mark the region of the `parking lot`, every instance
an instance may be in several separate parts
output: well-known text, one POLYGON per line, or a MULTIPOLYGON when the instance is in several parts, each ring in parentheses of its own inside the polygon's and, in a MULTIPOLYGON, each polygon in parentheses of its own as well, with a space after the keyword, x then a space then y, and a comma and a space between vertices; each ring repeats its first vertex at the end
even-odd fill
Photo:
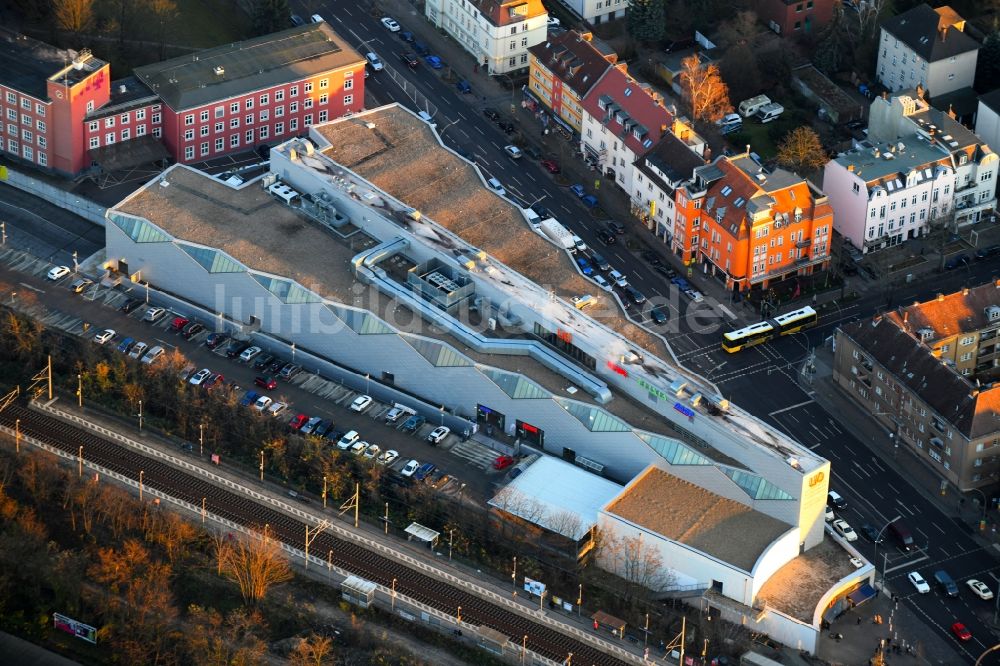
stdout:
MULTIPOLYGON (((426 477, 439 491, 481 501, 492 495, 504 472, 495 471, 492 464, 500 454, 473 440, 463 441, 461 434, 449 433, 435 447, 426 438, 439 424, 431 420, 414 422, 407 412, 390 424, 385 419, 394 406, 373 400, 358 412, 349 408, 360 394, 330 380, 302 370, 287 380, 278 377, 281 367, 294 361, 280 356, 263 368, 254 366, 274 351, 267 346, 267 337, 255 334, 251 343, 262 348, 261 353, 248 361, 227 357, 229 340, 212 349, 205 345, 211 333, 212 322, 197 322, 205 327, 186 338, 174 325, 178 316, 189 320, 188 324, 196 323, 189 313, 168 310, 153 323, 143 321, 149 308, 156 307, 155 293, 151 295, 153 302, 147 305, 144 287, 130 284, 128 290, 89 284, 78 295, 70 287, 80 276, 72 272, 53 281, 46 278, 53 265, 12 251, 0 252, 0 276, 38 294, 46 309, 38 313, 44 324, 91 340, 107 328, 115 333, 104 345, 115 348, 128 338, 152 348, 177 349, 191 362, 185 369, 185 382, 204 368, 212 372, 201 381, 215 391, 234 390, 239 400, 251 391, 289 406, 276 417, 295 421, 300 414, 329 422, 325 436, 334 450, 342 434, 355 429, 363 442, 379 447, 370 458, 375 462, 381 454, 392 449, 400 454, 387 464, 398 474, 411 459, 435 466, 426 477), (255 385, 255 378, 277 377, 273 390, 255 385), (132 299, 134 308, 126 313, 120 309, 132 299)), ((269 418, 253 410, 252 403, 245 406, 248 418, 269 418)))

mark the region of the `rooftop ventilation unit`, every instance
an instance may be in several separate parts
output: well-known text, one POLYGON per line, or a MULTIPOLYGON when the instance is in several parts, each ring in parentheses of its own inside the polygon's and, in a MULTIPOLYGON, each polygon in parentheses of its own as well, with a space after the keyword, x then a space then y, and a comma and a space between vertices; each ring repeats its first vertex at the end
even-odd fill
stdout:
POLYGON ((926 341, 930 339, 933 335, 933 328, 925 327, 918 330, 917 334, 921 341, 926 341))
POLYGON ((992 322, 1000 321, 1000 306, 990 305, 985 308, 985 314, 988 320, 992 322))
POLYGON ((223 66, 216 66, 213 70, 216 76, 222 76, 225 74, 225 70, 223 66))

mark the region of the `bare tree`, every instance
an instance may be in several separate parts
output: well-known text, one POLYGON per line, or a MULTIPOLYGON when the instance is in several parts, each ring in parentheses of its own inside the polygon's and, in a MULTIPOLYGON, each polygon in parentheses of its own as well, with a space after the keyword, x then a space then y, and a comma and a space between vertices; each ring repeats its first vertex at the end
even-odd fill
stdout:
POLYGON ((273 586, 291 579, 291 571, 277 541, 262 534, 254 533, 247 536, 241 536, 234 539, 222 551, 222 574, 238 584, 246 606, 251 609, 256 608, 273 586))
POLYGON ((301 640, 289 656, 288 662, 289 666, 327 666, 333 663, 333 641, 329 638, 312 634, 309 638, 301 640))
POLYGON ((649 591, 656 591, 668 586, 673 579, 672 573, 665 566, 657 549, 645 544, 641 534, 633 537, 622 536, 613 533, 603 532, 598 542, 599 546, 598 558, 603 568, 619 576, 624 582, 624 596, 626 600, 647 596, 649 591))
POLYGON ((696 54, 683 59, 680 81, 683 94, 691 109, 692 116, 698 121, 713 122, 732 111, 727 88, 716 65, 702 63, 696 54))
POLYGON ((89 28, 93 22, 93 0, 51 0, 53 14, 59 27, 78 36, 89 28))
POLYGON ((215 610, 192 605, 188 610, 190 622, 200 630, 186 633, 184 643, 187 654, 191 662, 204 666, 252 666, 264 663, 267 647, 258 634, 266 632, 266 624, 259 612, 242 609, 234 609, 224 618, 215 610))
POLYGON ((810 127, 805 125, 796 128, 787 133, 780 143, 777 158, 778 163, 795 171, 811 172, 819 168, 827 163, 828 157, 817 133, 810 127))

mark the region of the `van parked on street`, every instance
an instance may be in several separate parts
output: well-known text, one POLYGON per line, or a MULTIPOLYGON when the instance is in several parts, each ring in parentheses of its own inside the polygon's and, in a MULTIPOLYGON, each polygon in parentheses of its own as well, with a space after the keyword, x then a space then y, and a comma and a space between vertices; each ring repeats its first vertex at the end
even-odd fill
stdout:
POLYGON ((915 548, 915 543, 911 531, 901 520, 897 520, 889 525, 889 531, 892 535, 897 543, 898 547, 905 552, 909 552, 915 548))

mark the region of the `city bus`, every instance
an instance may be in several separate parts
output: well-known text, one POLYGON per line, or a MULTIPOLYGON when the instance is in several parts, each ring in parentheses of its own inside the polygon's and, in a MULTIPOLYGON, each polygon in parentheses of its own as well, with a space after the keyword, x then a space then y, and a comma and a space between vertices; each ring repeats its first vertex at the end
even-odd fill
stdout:
POLYGON ((742 349, 764 343, 778 336, 793 334, 816 324, 818 317, 816 311, 812 308, 808 306, 799 309, 752 325, 738 330, 727 332, 723 335, 722 348, 729 353, 734 353, 742 349))

